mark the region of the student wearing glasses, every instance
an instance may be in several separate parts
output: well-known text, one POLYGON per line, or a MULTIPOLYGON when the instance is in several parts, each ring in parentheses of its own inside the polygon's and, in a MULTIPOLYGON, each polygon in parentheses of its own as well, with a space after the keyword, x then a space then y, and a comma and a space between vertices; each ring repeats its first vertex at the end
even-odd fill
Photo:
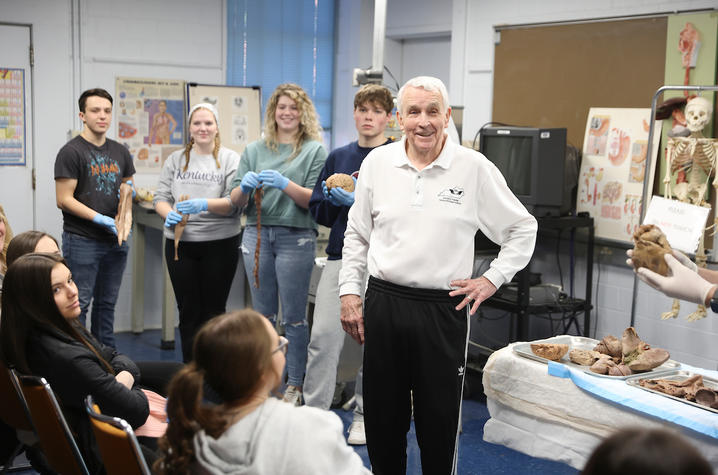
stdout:
POLYGON ((166 434, 160 441, 161 457, 153 468, 156 474, 195 473, 218 474, 228 473, 287 474, 303 473, 368 474, 360 458, 345 442, 340 419, 333 413, 305 406, 297 407, 270 396, 277 393, 286 361, 288 341, 278 335, 269 321, 256 311, 245 309, 224 314, 212 319, 201 328, 194 340, 194 360, 178 373, 170 384, 167 409, 169 424, 166 434), (203 403, 205 385, 209 386, 224 402, 218 405, 203 403))

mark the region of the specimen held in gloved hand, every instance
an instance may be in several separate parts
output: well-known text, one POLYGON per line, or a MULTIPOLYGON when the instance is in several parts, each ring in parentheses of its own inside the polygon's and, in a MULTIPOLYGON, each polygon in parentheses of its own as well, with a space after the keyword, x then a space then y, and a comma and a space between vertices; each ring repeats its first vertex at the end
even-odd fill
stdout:
POLYGON ((326 183, 327 189, 331 190, 332 188, 339 187, 343 188, 346 192, 353 192, 355 187, 354 185, 354 181, 350 175, 341 173, 335 173, 327 178, 326 183))
MULTIPOLYGON (((174 260, 177 261, 179 260, 178 253, 179 244, 181 237, 183 233, 189 217, 189 214, 183 214, 182 221, 176 224, 174 228, 174 248, 175 252, 174 256, 174 260)), ((184 201, 189 199, 189 195, 180 195, 179 202, 184 201)))
POLYGON ((667 276, 669 272, 669 268, 663 255, 672 253, 672 249, 662 231, 657 226, 648 224, 640 226, 633 236, 634 244, 633 255, 631 258, 633 265, 636 269, 643 267, 647 268, 663 276, 667 276))
POLYGON ((132 187, 126 183, 121 183, 119 190, 119 198, 118 211, 115 217, 115 224, 117 232, 118 245, 122 245, 122 242, 126 241, 129 236, 132 226, 132 187))

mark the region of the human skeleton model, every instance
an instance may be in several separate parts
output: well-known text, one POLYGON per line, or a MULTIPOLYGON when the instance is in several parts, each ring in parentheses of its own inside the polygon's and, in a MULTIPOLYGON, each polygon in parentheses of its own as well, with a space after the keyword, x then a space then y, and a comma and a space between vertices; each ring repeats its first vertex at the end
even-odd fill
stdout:
MULTIPOLYGON (((712 184, 715 192, 718 192, 718 176, 715 172, 718 153, 718 140, 704 137, 702 131, 710 120, 712 109, 711 103, 703 97, 696 97, 686 102, 685 115, 690 136, 686 137, 669 137, 666 153, 667 170, 663 182, 666 186, 666 198, 670 199, 675 195, 676 199, 683 202, 710 208, 710 204, 704 200, 710 178, 714 177, 712 184), (671 187, 672 174, 678 172, 675 186, 671 187)), ((696 264, 700 267, 706 268, 706 257, 702 233, 696 255, 696 264)), ((676 318, 680 309, 679 300, 674 300, 671 311, 661 314, 662 319, 676 318)), ((686 317, 690 322, 706 317, 706 308, 701 304, 696 311, 686 317)), ((713 224, 709 229, 718 226, 718 217, 713 224)))

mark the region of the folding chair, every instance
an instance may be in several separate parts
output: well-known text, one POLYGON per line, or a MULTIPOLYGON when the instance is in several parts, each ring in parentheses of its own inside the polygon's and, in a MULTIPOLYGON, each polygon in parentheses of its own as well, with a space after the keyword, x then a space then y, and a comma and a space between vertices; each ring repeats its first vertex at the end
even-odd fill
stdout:
POLYGON ((130 425, 124 420, 120 418, 107 416, 100 413, 100 409, 94 402, 92 396, 86 396, 85 407, 90 419, 94 434, 108 475, 150 475, 150 471, 145 460, 136 437, 130 425))
MULTIPOLYGON (((7 368, 4 363, 0 362, 0 418, 4 423, 18 431, 24 431, 34 435, 34 431, 26 404, 22 395, 16 375, 7 368)), ((1 473, 6 473, 12 467, 13 461, 22 451, 25 445, 21 442, 19 442, 8 459, 4 461, 3 468, 1 473)), ((31 467, 28 464, 23 466, 13 467, 13 469, 26 469, 31 467)))
POLYGON ((56 471, 64 475, 76 474, 81 475, 89 475, 88 470, 52 390, 45 379, 33 376, 19 376, 21 390, 27 403, 32 421, 40 441, 40 445, 50 466, 56 471))

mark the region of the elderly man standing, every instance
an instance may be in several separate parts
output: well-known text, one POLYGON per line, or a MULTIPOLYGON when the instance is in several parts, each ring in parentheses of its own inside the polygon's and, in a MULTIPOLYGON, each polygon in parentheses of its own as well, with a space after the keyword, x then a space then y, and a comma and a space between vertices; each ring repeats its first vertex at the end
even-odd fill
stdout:
POLYGON ((411 79, 399 90, 397 119, 405 135, 401 141, 372 150, 362 164, 345 235, 342 270, 340 274, 341 316, 343 328, 357 341, 364 344, 364 388, 365 424, 369 456, 374 474, 406 473, 406 434, 410 427, 412 392, 415 425, 424 473, 447 474, 456 472, 458 430, 469 329, 469 314, 528 263, 535 245, 537 223, 509 189, 497 168, 480 153, 453 143, 446 133, 450 112, 447 89, 439 79, 422 76, 411 79), (474 236, 478 229, 502 246, 498 256, 480 278, 471 279, 474 256, 474 236), (361 296, 365 270, 370 276, 363 309, 361 296))

